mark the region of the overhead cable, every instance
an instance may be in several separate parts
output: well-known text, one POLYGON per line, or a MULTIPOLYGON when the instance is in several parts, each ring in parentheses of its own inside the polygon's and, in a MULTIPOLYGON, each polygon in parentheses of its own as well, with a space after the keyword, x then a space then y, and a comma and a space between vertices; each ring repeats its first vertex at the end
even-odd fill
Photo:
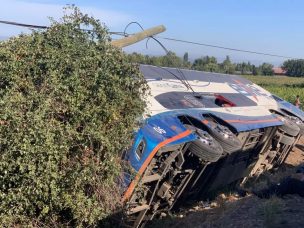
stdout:
MULTIPOLYGON (((170 41, 183 43, 208 47, 233 51, 247 53, 259 55, 275 57, 289 59, 297 59, 294 57, 286 56, 275 54, 250 50, 234 48, 217 45, 192 41, 179 39, 167 37, 159 36, 153 36, 155 37, 150 37, 155 40, 156 37, 160 39, 162 39, 170 41)), ((0 23, 5 24, 30 28, 46 29, 50 27, 47 26, 37 25, 20 23, 16 22, 0 20, 0 23)), ((109 32, 109 34, 113 35, 128 36, 133 34, 126 33, 126 31, 127 27, 132 24, 135 23, 139 25, 137 22, 130 22, 126 27, 124 31, 125 32, 109 32)), ((159 44, 160 42, 156 40, 159 44)))
POLYGON ((203 43, 196 42, 192 41, 184 40, 173 38, 165 37, 161 36, 157 36, 158 38, 171 41, 185 43, 195 45, 210 47, 215 48, 228 50, 233 51, 249 53, 254 54, 268 56, 283 58, 285 58, 289 59, 294 58, 294 57, 278 55, 277 54, 273 54, 261 52, 254 51, 241 49, 227 47, 215 45, 203 43))

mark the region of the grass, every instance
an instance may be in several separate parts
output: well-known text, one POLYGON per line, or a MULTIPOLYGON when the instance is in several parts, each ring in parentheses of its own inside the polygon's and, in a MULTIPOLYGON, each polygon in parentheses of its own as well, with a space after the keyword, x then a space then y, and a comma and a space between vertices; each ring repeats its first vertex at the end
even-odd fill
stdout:
POLYGON ((251 81, 255 83, 272 93, 292 103, 294 103, 295 99, 298 94, 303 104, 304 98, 304 77, 300 78, 295 77, 279 76, 242 76, 244 77, 251 81))
POLYGON ((280 224, 281 220, 281 216, 283 204, 283 200, 275 196, 271 197, 271 198, 260 205, 259 205, 258 209, 263 219, 264 225, 264 226, 268 228, 276 227, 280 224))

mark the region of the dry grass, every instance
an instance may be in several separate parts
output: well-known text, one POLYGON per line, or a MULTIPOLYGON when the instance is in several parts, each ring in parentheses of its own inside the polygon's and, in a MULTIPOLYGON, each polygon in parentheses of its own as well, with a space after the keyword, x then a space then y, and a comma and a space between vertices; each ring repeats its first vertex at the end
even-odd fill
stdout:
POLYGON ((260 214, 261 212, 261 216, 263 219, 264 226, 268 228, 277 227, 281 223, 280 216, 281 212, 282 214, 282 209, 284 205, 283 200, 275 196, 272 196, 272 197, 264 202, 258 206, 258 210, 260 214))

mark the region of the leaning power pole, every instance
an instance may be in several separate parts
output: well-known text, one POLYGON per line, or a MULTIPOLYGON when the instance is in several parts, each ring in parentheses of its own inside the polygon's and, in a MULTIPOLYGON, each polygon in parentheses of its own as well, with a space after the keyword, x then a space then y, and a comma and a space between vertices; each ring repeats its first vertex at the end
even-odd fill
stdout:
POLYGON ((117 47, 121 48, 134 44, 143 40, 147 38, 163 32, 166 30, 165 26, 161 25, 154 27, 132 35, 121 39, 112 41, 111 44, 117 47))

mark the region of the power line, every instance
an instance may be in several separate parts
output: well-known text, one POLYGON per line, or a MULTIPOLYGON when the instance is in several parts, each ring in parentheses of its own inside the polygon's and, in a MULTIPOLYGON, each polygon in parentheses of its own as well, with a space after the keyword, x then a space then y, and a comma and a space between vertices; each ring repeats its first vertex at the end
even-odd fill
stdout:
MULTIPOLYGON (((167 37, 159 36, 155 36, 159 38, 170 41, 183 43, 208 47, 227 50, 232 51, 247 53, 259 55, 275 57, 289 59, 297 59, 293 57, 280 55, 262 52, 254 51, 250 50, 240 49, 222 46, 204 43, 197 42, 167 37)), ((50 27, 47 26, 35 25, 31 24, 27 24, 9 21, 6 21, 0 20, 0 23, 5 24, 30 28, 46 29, 50 27)), ((109 34, 114 35, 127 36, 132 35, 125 32, 109 32, 109 34)))
MULTIPOLYGON (((31 24, 17 23, 19 22, 6 21, 0 20, 0 24, 6 24, 16 26, 24 27, 28 28, 45 29, 49 28, 49 26, 35 25, 31 24)), ((126 35, 122 32, 109 32, 109 34, 113 35, 117 35, 124 36, 126 35)), ((89 31, 88 29, 84 29, 82 30, 89 31)))
POLYGON ((46 29, 49 27, 47 26, 42 26, 38 25, 26 24, 15 22, 8 21, 4 21, 0 20, 0 23, 5 24, 17 26, 32 28, 35 28, 46 29))
POLYGON ((249 53, 254 54, 268 56, 283 58, 290 59, 296 59, 293 57, 285 56, 274 54, 267 53, 254 51, 249 50, 239 49, 227 47, 215 45, 210 44, 202 43, 191 41, 184 40, 172 38, 167 37, 157 36, 158 38, 171 41, 184 43, 196 45, 210 47, 215 48, 228 50, 233 51, 249 53))
MULTIPOLYGON (((182 71, 178 68, 176 68, 181 77, 180 77, 174 73, 163 67, 159 67, 159 66, 157 67, 165 71, 166 71, 171 74, 176 78, 181 81, 182 85, 183 84, 195 94, 195 92, 191 85, 188 81, 186 77, 182 71)), ((155 41, 163 48, 167 55, 169 54, 169 52, 165 46, 159 40, 153 36, 149 36, 146 43, 146 47, 148 47, 147 45, 149 41, 150 37, 151 38, 155 41)), ((135 24, 138 26, 144 31, 144 29, 142 25, 138 22, 134 21, 136 22, 131 22, 125 27, 124 32, 124 36, 126 37, 131 35, 126 32, 129 26, 133 24, 135 24)))

